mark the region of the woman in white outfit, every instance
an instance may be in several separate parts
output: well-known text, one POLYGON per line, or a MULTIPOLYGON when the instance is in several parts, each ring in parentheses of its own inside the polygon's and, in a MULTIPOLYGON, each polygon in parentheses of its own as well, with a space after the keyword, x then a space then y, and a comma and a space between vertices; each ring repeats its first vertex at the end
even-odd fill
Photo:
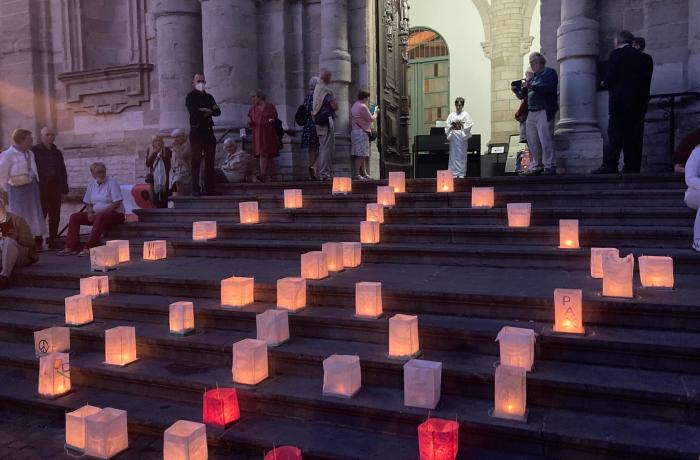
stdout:
POLYGON ((694 227, 694 236, 693 249, 700 252, 700 144, 692 152, 685 166, 685 181, 688 188, 685 194, 685 204, 692 209, 698 210, 696 216, 694 227))
POLYGON ((468 141, 471 136, 471 131, 473 124, 472 119, 468 113, 463 110, 465 101, 461 96, 455 99, 455 111, 448 116, 445 130, 448 142, 450 143, 449 152, 449 163, 448 168, 453 174, 454 178, 462 178, 466 176, 467 162, 467 153, 468 141))

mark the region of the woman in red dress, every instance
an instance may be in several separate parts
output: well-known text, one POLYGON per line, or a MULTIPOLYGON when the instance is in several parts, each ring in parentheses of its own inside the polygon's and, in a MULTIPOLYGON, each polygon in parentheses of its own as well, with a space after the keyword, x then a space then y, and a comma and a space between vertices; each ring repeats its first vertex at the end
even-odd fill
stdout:
POLYGON ((280 143, 276 130, 275 125, 278 115, 275 106, 267 102, 265 94, 260 90, 256 90, 253 99, 253 105, 250 109, 248 114, 249 120, 249 126, 253 131, 253 152, 259 158, 260 166, 260 174, 257 179, 263 182, 271 180, 274 163, 274 158, 279 155, 280 143))

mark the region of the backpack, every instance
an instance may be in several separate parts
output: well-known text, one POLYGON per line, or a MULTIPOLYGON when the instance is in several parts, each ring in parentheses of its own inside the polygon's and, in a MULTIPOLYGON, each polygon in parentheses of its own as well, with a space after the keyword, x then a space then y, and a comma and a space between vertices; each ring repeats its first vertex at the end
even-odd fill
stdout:
POLYGON ((295 115, 295 121, 297 125, 302 127, 306 125, 307 121, 308 121, 309 115, 306 109, 305 104, 301 104, 298 108, 295 115))

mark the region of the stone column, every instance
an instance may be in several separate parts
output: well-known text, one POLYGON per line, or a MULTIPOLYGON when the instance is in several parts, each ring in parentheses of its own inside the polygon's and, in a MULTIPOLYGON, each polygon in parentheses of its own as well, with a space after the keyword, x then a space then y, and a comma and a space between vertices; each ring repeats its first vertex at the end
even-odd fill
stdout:
POLYGON ((155 18, 157 49, 157 64, 160 110, 159 126, 161 132, 168 134, 175 128, 187 129, 189 125, 189 116, 184 105, 186 96, 192 88, 191 82, 194 74, 202 71, 202 42, 200 8, 200 0, 155 0, 152 9, 155 18))
POLYGON ((688 0, 688 25, 689 29, 688 34, 688 47, 689 51, 688 64, 688 86, 689 90, 700 91, 700 0, 688 0))

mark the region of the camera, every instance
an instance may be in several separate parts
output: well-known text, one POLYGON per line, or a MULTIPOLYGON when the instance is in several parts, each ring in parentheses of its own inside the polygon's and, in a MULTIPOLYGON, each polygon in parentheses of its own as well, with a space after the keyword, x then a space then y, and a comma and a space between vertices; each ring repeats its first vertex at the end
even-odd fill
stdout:
POLYGON ((511 86, 514 87, 521 88, 523 84, 523 81, 521 80, 516 80, 511 82, 511 86))

